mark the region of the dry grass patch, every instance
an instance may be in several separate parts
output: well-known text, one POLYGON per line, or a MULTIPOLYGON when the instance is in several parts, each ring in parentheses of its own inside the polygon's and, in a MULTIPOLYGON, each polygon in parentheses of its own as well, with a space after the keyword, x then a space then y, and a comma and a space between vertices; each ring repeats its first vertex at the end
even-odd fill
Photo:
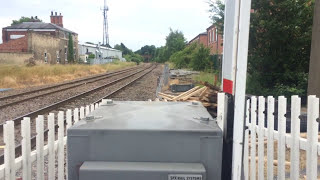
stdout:
POLYGON ((84 65, 80 64, 58 65, 38 65, 31 67, 27 67, 24 65, 0 64, 0 88, 24 88, 34 86, 57 83, 64 81, 76 79, 82 77, 88 76, 105 72, 124 68, 132 66, 135 66, 135 63, 127 62, 115 62, 115 63, 100 65, 84 65))

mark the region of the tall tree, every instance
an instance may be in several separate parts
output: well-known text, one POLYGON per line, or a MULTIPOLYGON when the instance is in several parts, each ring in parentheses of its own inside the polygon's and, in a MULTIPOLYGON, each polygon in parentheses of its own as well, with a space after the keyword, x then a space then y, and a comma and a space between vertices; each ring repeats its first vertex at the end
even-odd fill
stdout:
POLYGON ((314 0, 286 0, 276 1, 254 0, 252 3, 252 8, 255 12, 251 14, 251 24, 249 44, 248 69, 249 74, 248 81, 248 88, 249 93, 265 95, 284 95, 289 96, 295 94, 302 95, 306 95, 310 53, 312 28, 312 23, 314 0))
POLYGON ((166 61, 169 60, 170 56, 176 52, 180 51, 184 49, 186 45, 186 40, 183 33, 181 31, 177 30, 173 31, 170 27, 170 32, 169 34, 166 38, 166 51, 165 55, 166 61))
POLYGON ((209 8, 210 18, 211 19, 213 26, 214 24, 216 28, 217 26, 218 32, 219 34, 223 34, 224 30, 224 19, 225 5, 221 0, 217 0, 215 1, 209 0, 208 2, 210 9, 209 8))
MULTIPOLYGON (((311 35, 314 0, 277 0, 273 1, 257 0, 252 0, 252 8, 250 30, 248 56, 248 71, 247 92, 252 94, 261 95, 284 95, 289 96, 293 94, 302 95, 306 95, 311 42, 311 35)), ((224 10, 224 5, 218 1, 211 3, 211 18, 213 23, 223 24, 224 19, 222 15, 224 10)))
POLYGON ((73 39, 71 33, 69 33, 68 48, 68 58, 67 58, 70 63, 74 63, 74 46, 73 39))
POLYGON ((115 45, 114 48, 115 49, 122 51, 123 55, 128 55, 129 53, 129 55, 133 54, 132 50, 128 48, 122 43, 120 45, 118 44, 115 45))

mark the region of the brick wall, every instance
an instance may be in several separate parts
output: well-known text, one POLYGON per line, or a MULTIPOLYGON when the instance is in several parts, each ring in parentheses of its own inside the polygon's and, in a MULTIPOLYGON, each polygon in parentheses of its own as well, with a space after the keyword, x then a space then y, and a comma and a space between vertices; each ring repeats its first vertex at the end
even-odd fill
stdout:
POLYGON ((206 47, 208 47, 207 39, 208 41, 207 36, 208 35, 201 34, 199 35, 189 42, 189 44, 195 43, 200 44, 202 44, 206 47))
POLYGON ((216 54, 223 54, 223 40, 222 35, 218 34, 216 34, 217 32, 215 27, 213 26, 209 27, 207 30, 208 37, 207 35, 208 48, 210 49, 210 53, 211 55, 216 54))
POLYGON ((206 48, 208 46, 207 39, 207 35, 200 35, 199 39, 199 43, 204 45, 206 48))
POLYGON ((8 53, 0 52, 0 63, 3 64, 1 63, 12 64, 22 64, 26 62, 28 60, 33 57, 33 53, 8 53))
POLYGON ((60 62, 64 57, 64 48, 67 42, 66 40, 63 40, 59 38, 47 35, 36 33, 30 33, 31 46, 31 50, 34 54, 34 56, 35 60, 44 61, 47 55, 47 59, 48 63, 53 64, 57 63, 57 53, 60 58, 60 62))
POLYGON ((2 44, 0 44, 0 52, 28 52, 28 37, 26 36, 18 39, 12 40, 11 40, 2 44))

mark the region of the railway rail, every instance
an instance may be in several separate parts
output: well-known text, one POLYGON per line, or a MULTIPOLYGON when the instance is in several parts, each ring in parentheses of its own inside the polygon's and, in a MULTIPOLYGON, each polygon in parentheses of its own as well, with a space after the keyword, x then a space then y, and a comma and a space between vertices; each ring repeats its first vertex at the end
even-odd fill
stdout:
MULTIPOLYGON (((97 92, 102 89, 104 89, 112 85, 117 85, 117 83, 124 81, 130 79, 122 84, 119 84, 115 89, 110 92, 106 93, 97 100, 93 102, 96 103, 100 102, 103 99, 107 98, 116 93, 120 91, 124 88, 130 85, 148 74, 154 70, 154 69, 158 66, 153 64, 147 67, 130 74, 112 81, 95 88, 77 95, 68 98, 40 109, 18 117, 11 120, 16 124, 14 125, 19 125, 24 117, 26 117, 35 118, 37 115, 44 114, 63 108, 64 105, 72 102, 76 100, 76 99, 85 98, 89 96, 93 93, 97 92)), ((21 144, 20 144, 15 147, 16 156, 17 158, 20 154, 21 156, 22 149, 21 144)), ((31 147, 34 148, 36 144, 36 136, 31 137, 31 147)), ((3 164, 4 160, 4 154, 0 155, 0 164, 3 164)), ((0 124, 0 132, 2 135, 3 131, 3 125, 5 123, 0 124)), ((48 132, 48 128, 44 132, 44 136, 47 137, 48 132)), ((57 123, 55 126, 56 131, 58 127, 57 123)), ((76 109, 76 106, 72 107, 76 109)), ((67 108, 71 109, 70 107, 67 108)), ((15 126, 18 127, 20 126, 15 126)))
POLYGON ((134 68, 130 68, 114 72, 106 73, 77 80, 69 82, 59 84, 47 87, 41 88, 31 91, 24 92, 2 97, 0 97, 0 109, 3 108, 16 104, 32 99, 58 92, 78 87, 84 85, 92 83, 105 79, 121 74, 127 72, 133 71, 142 67, 136 67, 134 68), (34 94, 33 96, 31 95, 34 94))

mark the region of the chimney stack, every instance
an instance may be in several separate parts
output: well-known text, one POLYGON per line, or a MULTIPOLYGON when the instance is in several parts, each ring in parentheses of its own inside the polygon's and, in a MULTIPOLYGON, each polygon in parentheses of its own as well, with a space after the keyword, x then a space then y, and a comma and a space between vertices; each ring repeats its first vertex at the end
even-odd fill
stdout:
POLYGON ((59 16, 57 12, 56 11, 54 16, 53 14, 53 11, 51 11, 51 17, 50 15, 51 23, 54 24, 55 24, 61 27, 63 27, 63 15, 62 17, 61 12, 59 16))

